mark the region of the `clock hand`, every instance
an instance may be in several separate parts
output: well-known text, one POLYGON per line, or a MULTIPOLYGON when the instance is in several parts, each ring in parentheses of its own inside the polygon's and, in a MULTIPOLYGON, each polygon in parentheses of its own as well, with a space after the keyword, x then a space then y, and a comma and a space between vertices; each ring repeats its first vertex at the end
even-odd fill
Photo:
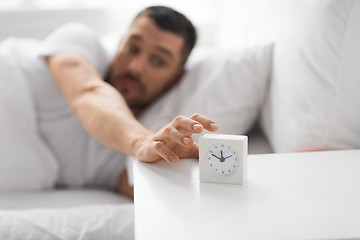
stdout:
POLYGON ((232 156, 232 155, 228 156, 224 158, 226 159, 232 156))
POLYGON ((223 151, 221 151, 221 156, 220 160, 219 158, 220 162, 224 162, 226 158, 223 157, 223 151))
POLYGON ((217 158, 217 159, 221 160, 222 159, 217 156, 213 154, 211 155, 217 158))

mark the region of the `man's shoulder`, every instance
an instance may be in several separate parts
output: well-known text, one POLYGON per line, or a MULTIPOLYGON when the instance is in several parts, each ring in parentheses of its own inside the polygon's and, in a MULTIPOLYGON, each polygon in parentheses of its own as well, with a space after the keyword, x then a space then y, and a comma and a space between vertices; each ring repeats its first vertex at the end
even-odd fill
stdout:
POLYGON ((101 42, 101 35, 90 27, 82 23, 72 22, 61 26, 57 29, 45 39, 43 47, 40 54, 42 56, 50 56, 55 54, 64 52, 77 54, 83 57, 96 67, 101 76, 104 76, 106 71, 108 67, 108 60, 107 53, 101 42))

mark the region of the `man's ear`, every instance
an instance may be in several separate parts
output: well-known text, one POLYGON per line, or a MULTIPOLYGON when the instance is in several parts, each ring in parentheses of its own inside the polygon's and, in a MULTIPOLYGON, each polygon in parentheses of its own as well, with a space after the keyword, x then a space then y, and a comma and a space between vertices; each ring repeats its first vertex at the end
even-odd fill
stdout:
POLYGON ((183 77, 186 71, 186 68, 183 66, 182 66, 177 73, 169 85, 167 89, 168 90, 170 89, 179 83, 183 77))

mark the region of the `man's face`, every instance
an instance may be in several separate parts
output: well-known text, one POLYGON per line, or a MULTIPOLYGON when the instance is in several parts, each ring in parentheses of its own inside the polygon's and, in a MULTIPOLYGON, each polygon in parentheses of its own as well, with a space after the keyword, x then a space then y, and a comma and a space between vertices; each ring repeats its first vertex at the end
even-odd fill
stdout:
POLYGON ((182 51, 184 39, 180 36, 171 32, 162 30, 148 17, 139 17, 132 24, 127 35, 121 42, 113 63, 111 67, 108 82, 120 91, 131 108, 135 108, 144 106, 158 96, 175 78, 181 69, 182 55, 182 51))

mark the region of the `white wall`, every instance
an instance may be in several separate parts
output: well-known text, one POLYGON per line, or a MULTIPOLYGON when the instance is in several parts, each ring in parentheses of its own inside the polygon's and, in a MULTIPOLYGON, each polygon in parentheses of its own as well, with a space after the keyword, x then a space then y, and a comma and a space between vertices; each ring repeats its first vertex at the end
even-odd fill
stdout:
MULTIPOLYGON (((116 0, 104 0, 106 4, 102 4, 102 6, 95 6, 89 7, 84 0, 83 4, 70 5, 66 6, 62 5, 58 5, 52 6, 48 4, 44 6, 34 4, 30 4, 8 7, 2 6, 0 1, 0 40, 12 36, 18 37, 43 38, 51 32, 55 28, 64 23, 74 21, 82 22, 91 26, 103 33, 125 28, 136 13, 145 7, 152 5, 168 5, 186 14, 196 25, 200 25, 204 28, 213 28, 211 23, 215 20, 214 16, 215 7, 217 0, 199 0, 195 1, 185 0, 181 1, 169 0, 160 1, 146 0, 133 0, 128 2, 116 0), (207 6, 205 11, 205 3, 207 6)), ((204 39, 204 42, 211 42, 211 39, 204 39)), ((23 0, 25 3, 27 0, 23 0)))
POLYGON ((198 28, 200 45, 214 46, 214 45, 226 48, 232 48, 253 43, 269 40, 279 33, 278 23, 282 20, 281 8, 280 10, 274 2, 286 2, 286 0, 170 0, 134 0, 130 1, 118 0, 103 0, 103 5, 89 7, 88 1, 82 1, 82 4, 77 0, 77 5, 70 5, 71 1, 68 1, 69 6, 64 3, 59 6, 53 6, 49 3, 56 0, 23 0, 21 1, 46 2, 47 6, 27 5, 20 8, 5 9, 0 7, 0 41, 10 36, 37 38, 41 39, 48 35, 53 29, 64 23, 72 21, 78 21, 90 25, 96 29, 101 33, 106 33, 126 28, 131 20, 137 12, 145 7, 152 5, 166 5, 174 8, 187 15, 198 28))
POLYGON ((79 8, 77 9, 25 9, 6 11, 0 12, 0 40, 10 36, 25 38, 35 38, 42 39, 57 27, 67 22, 74 21, 78 21, 83 22, 104 32, 111 29, 107 23, 111 21, 107 13, 107 9, 101 8, 79 8))

